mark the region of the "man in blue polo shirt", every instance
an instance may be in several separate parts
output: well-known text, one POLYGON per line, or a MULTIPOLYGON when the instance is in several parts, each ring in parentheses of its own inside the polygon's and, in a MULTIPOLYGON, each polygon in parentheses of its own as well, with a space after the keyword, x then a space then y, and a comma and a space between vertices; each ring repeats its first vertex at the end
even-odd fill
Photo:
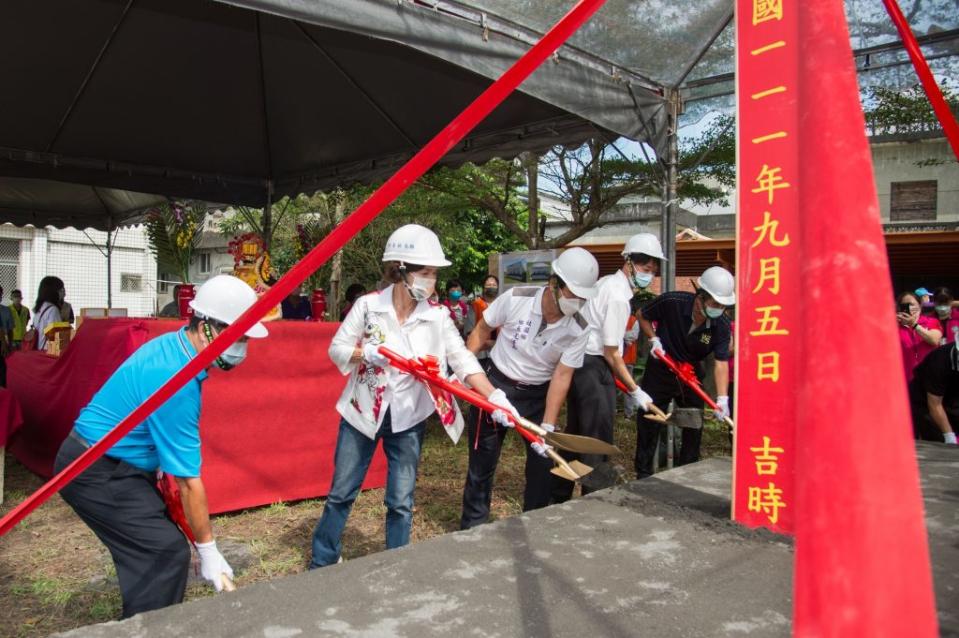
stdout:
MULTIPOLYGON (((718 265, 707 269, 697 280, 698 289, 695 294, 687 292, 668 292, 660 295, 641 308, 640 327, 651 343, 651 352, 640 386, 660 409, 667 411, 670 401, 675 399, 677 407, 703 409, 704 401, 684 384, 659 360, 658 355, 664 352, 676 362, 692 364, 700 381, 704 376, 703 359, 712 353, 715 359, 714 373, 719 411, 716 417, 720 420, 729 416, 728 390, 731 331, 729 322, 724 315, 725 308, 735 304, 735 280, 731 273, 718 265)), ((638 479, 652 475, 657 446, 665 425, 638 416, 635 467, 638 479)), ((702 428, 682 428, 682 442, 679 459, 680 465, 699 461, 702 428)))
MULTIPOLYGON (((201 386, 208 372, 201 372, 62 490, 60 494, 108 548, 115 563, 123 604, 123 618, 183 601, 191 553, 184 535, 171 520, 155 482, 157 469, 173 476, 178 483, 185 516, 195 536, 202 575, 220 591, 223 573, 232 578, 232 569, 217 549, 213 536, 201 474, 201 443, 199 433, 201 386)), ((143 345, 116 370, 80 414, 56 457, 55 472, 63 469, 104 436, 184 366, 256 301, 256 294, 247 284, 232 276, 220 275, 203 284, 190 304, 195 312, 186 328, 157 337, 143 345)), ((246 353, 246 337, 264 338, 268 331, 258 322, 216 360, 217 367, 228 370, 242 362, 246 353)))

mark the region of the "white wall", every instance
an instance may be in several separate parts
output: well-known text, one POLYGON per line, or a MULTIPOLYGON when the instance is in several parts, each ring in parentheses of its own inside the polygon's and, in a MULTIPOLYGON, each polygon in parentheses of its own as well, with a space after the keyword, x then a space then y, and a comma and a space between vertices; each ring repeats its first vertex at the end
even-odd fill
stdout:
MULTIPOLYGON (((76 313, 87 307, 105 308, 107 304, 107 265, 105 253, 106 232, 90 230, 84 232, 72 228, 64 229, 23 227, 19 228, 8 224, 0 226, 0 239, 15 239, 20 241, 20 256, 17 280, 24 297, 24 303, 32 307, 40 280, 47 275, 59 276, 64 282, 67 296, 76 313)), ((154 313, 156 298, 156 261, 148 247, 145 233, 142 227, 120 229, 116 236, 112 264, 112 304, 114 308, 126 308, 130 316, 149 316, 154 313), (121 290, 122 274, 140 275, 141 286, 140 292, 125 292, 121 290)))
MULTIPOLYGON (((882 219, 885 223, 890 221, 890 198, 892 182, 932 180, 937 180, 937 215, 935 221, 942 222, 959 221, 959 166, 945 138, 904 142, 877 143, 872 145, 872 156, 877 189, 882 219), (916 163, 930 159, 939 160, 944 163, 933 166, 921 166, 916 163)), ((903 222, 913 224, 918 222, 903 222)))

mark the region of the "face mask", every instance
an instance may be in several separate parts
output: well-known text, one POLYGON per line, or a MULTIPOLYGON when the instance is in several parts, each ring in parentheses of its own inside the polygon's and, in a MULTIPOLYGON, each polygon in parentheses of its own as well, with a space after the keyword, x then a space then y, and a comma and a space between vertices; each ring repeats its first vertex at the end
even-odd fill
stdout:
POLYGON ((561 312, 564 316, 571 316, 577 313, 582 307, 584 303, 583 299, 567 298, 561 295, 560 294, 558 301, 558 305, 561 312))
POLYGON ((644 289, 650 285, 653 280, 654 276, 652 274, 646 273, 634 272, 632 277, 633 285, 636 288, 644 289))
POLYGON ((62 289, 58 291, 58 297, 60 302, 62 303, 65 299, 65 291, 66 290, 62 289))
POLYGON ((487 287, 489 288, 484 288, 484 296, 491 297, 496 297, 498 293, 498 288, 492 287, 487 287))
POLYGON ((941 318, 947 318, 951 313, 951 306, 945 306, 935 305, 935 311, 939 316, 941 318))
MULTIPOLYGON (((245 359, 247 344, 244 342, 235 342, 220 355, 214 362, 216 366, 223 370, 231 370, 245 359)), ((215 337, 212 330, 208 324, 204 322, 204 333, 209 343, 212 343, 215 337)))
POLYGON ((935 307, 934 302, 925 302, 921 304, 921 313, 924 315, 932 315, 935 311, 935 307))
POLYGON ((431 297, 435 290, 436 278, 431 278, 419 277, 415 275, 411 275, 412 283, 405 283, 406 287, 413 299, 417 301, 424 301, 431 297))
POLYGON ((716 319, 723 315, 725 308, 715 308, 708 306, 704 306, 704 311, 707 317, 712 319, 716 319))
POLYGON ((455 302, 460 300, 462 296, 462 292, 458 291, 452 291, 449 295, 451 300, 455 302))

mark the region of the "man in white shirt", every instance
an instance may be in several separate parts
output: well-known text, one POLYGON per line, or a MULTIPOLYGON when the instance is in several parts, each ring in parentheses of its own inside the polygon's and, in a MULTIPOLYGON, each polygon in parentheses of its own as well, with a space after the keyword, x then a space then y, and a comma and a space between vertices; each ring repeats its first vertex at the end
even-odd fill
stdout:
MULTIPOLYGON (((636 383, 623 361, 622 347, 630 310, 630 302, 636 292, 649 286, 658 270, 660 261, 665 259, 659 240, 653 234, 641 233, 629 238, 622 252, 625 261, 619 270, 600 279, 597 285, 597 293, 585 306, 582 313, 589 323, 588 337, 583 365, 574 373, 570 390, 565 432, 593 437, 612 444, 616 404, 616 390, 615 379, 619 379, 629 391, 630 395, 645 412, 653 401, 636 383)), ((566 502, 571 496, 574 484, 568 480, 552 476, 552 503, 566 502)), ((594 466, 606 460, 604 455, 573 455, 565 453, 567 459, 577 458, 587 465, 594 466)), ((588 486, 582 485, 583 495, 592 491, 588 486)))
MULTIPOLYGON (((552 429, 566 396, 575 369, 582 365, 588 337, 588 323, 579 311, 587 299, 595 295, 599 268, 595 258, 583 248, 572 248, 562 253, 553 263, 550 285, 513 288, 496 298, 485 311, 467 340, 467 347, 475 353, 484 348, 494 329, 500 331, 486 364, 487 375, 493 386, 503 391, 509 401, 523 417, 552 429)), ((469 454, 469 467, 464 490, 461 529, 467 529, 486 522, 489 516, 494 476, 507 430, 473 407, 467 418, 469 454)), ((527 453, 523 511, 545 507, 550 501, 552 464, 541 444, 530 445, 524 441, 527 453)))

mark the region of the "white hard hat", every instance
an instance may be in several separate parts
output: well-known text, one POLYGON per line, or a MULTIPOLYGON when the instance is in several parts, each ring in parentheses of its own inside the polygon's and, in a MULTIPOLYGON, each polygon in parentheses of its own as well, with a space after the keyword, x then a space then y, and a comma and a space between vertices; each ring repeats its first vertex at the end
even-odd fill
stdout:
POLYGON ((714 266, 705 270, 702 275, 698 278, 697 283, 699 287, 707 292, 716 302, 725 306, 729 306, 734 305, 736 301, 735 294, 735 280, 732 274, 725 269, 719 266, 714 266))
POLYGON ((452 265, 445 256, 438 238, 434 232, 423 226, 416 224, 409 224, 401 227, 393 232, 387 241, 382 258, 383 262, 395 261, 425 266, 442 267, 452 265))
MULTIPOLYGON (((197 315, 230 325, 257 301, 257 296, 253 289, 239 278, 229 275, 218 275, 201 284, 196 294, 189 304, 197 315)), ((246 336, 254 338, 266 337, 268 333, 266 328, 258 322, 245 332, 246 336)))
POLYGON ((659 240, 656 236, 650 233, 639 233, 629 238, 625 245, 621 255, 626 256, 633 254, 644 254, 662 260, 668 260, 664 254, 659 240))
POLYGON ((554 274, 560 277, 573 294, 578 297, 586 299, 594 297, 597 293, 596 284, 599 274, 599 266, 594 256, 583 248, 574 247, 565 251, 552 262, 552 270, 554 274))

